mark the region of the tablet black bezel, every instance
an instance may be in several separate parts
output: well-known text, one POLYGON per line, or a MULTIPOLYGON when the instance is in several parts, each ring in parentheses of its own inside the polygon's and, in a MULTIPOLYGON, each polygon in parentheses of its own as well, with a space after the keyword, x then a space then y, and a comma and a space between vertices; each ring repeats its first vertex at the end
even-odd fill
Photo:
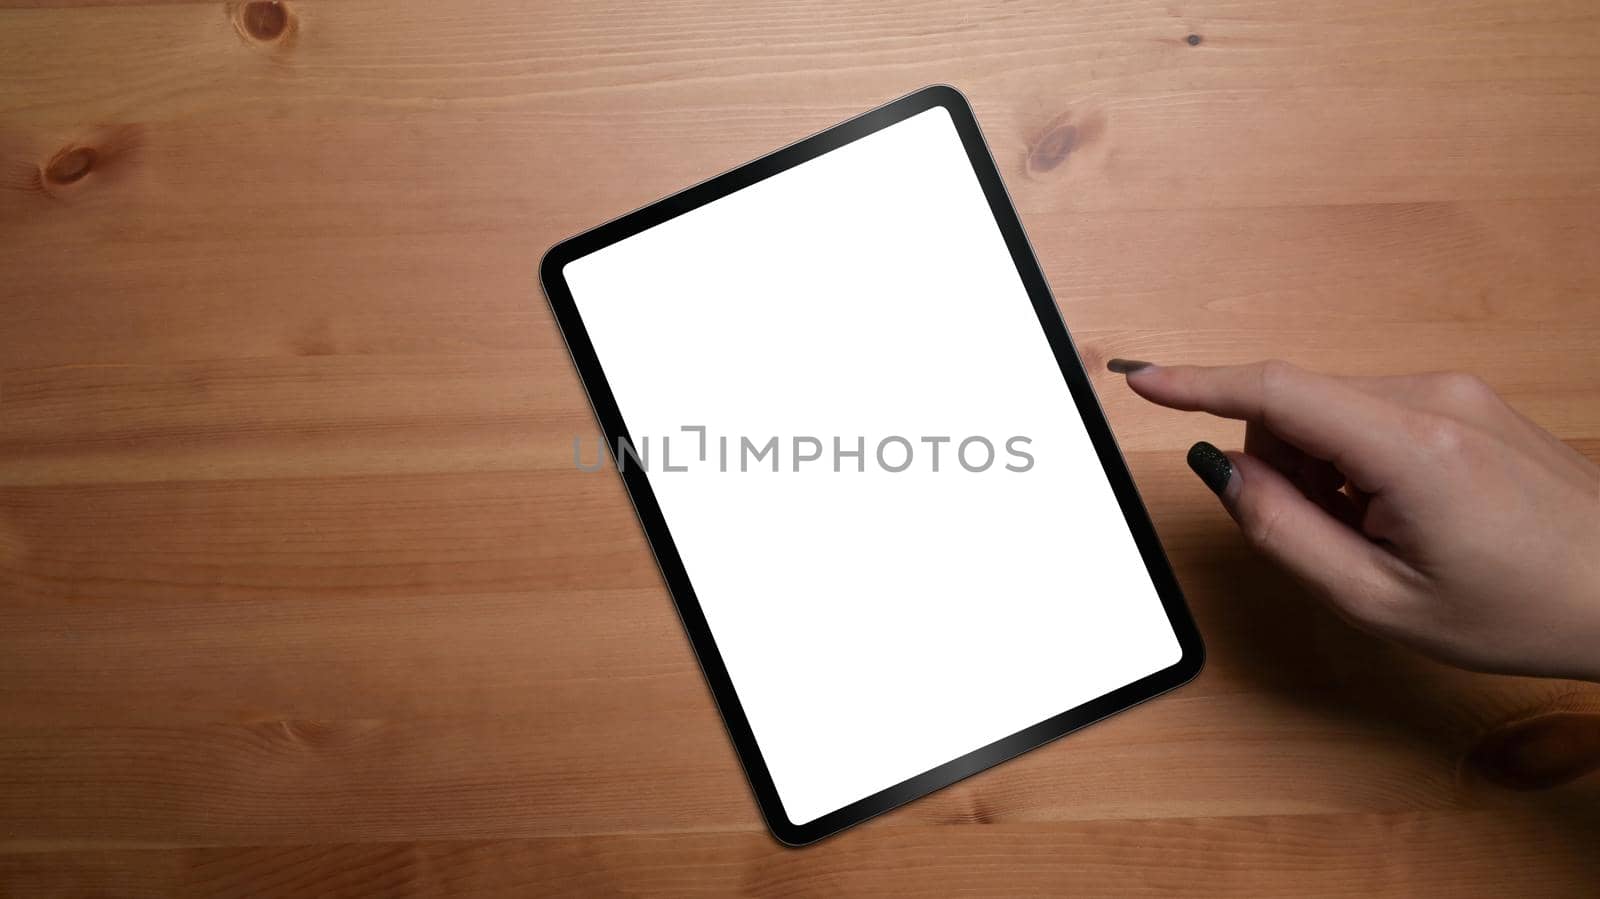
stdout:
POLYGON ((744 165, 561 242, 549 250, 540 264, 541 282, 610 448, 631 438, 562 273, 568 263, 936 106, 945 108, 954 123, 1084 423, 1182 649, 1181 660, 1171 666, 809 822, 795 825, 787 816, 644 470, 635 464, 620 473, 770 830, 783 844, 802 846, 954 783, 1093 722, 1179 686, 1195 676, 1204 662, 1203 644, 1145 508, 1139 496, 967 101, 959 91, 943 84, 919 90, 744 165))

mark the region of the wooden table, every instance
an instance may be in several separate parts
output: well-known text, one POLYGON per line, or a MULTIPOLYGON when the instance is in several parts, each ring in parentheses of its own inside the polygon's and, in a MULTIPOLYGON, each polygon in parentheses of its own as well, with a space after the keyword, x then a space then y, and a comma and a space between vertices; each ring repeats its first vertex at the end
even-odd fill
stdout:
POLYGON ((848 894, 1595 894, 1600 888, 1600 779, 1581 776, 1600 751, 1600 687, 1458 674, 1353 632, 1250 554, 1181 456, 1196 438, 1237 446, 1237 426, 1143 406, 1100 367, 1108 356, 1219 363, 1275 356, 1342 373, 1469 368, 1591 458, 1600 454, 1600 12, 1592 2, 1454 2, 936 3, 492 0, 239 3, 4 0, 0 14, 0 895, 848 894), (570 441, 595 427, 533 274, 542 250, 567 235, 926 83, 953 82, 970 96, 1211 647, 1208 670, 1187 688, 810 849, 790 852, 767 836, 616 475, 574 471, 570 441))

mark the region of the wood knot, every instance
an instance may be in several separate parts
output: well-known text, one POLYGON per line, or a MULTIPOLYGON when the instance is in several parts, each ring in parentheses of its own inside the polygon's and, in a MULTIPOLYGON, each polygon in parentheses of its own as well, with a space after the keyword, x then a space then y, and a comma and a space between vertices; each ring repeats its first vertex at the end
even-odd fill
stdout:
POLYGON ((1104 114, 1092 107, 1087 109, 1082 108, 1064 113, 1051 124, 1033 144, 1028 153, 1026 161, 1026 169, 1033 174, 1047 173, 1061 166, 1069 156, 1096 140, 1104 125, 1104 114))
POLYGON ((1075 125, 1068 123, 1052 128, 1036 143, 1029 153, 1028 166, 1033 172, 1046 172, 1054 169, 1062 163, 1078 144, 1079 132, 1075 125))
POLYGON ((1549 789, 1574 780, 1600 768, 1600 708, 1567 708, 1547 711, 1501 725, 1483 736, 1469 754, 1469 761, 1489 780, 1511 789, 1524 790, 1549 789))
POLYGON ((279 0, 250 0, 238 8, 236 15, 236 27, 247 38, 266 43, 279 41, 291 32, 293 25, 293 18, 287 5, 279 0))
MULTIPOLYGON (((60 149, 46 159, 34 155, 37 147, 17 148, 17 154, 29 154, 22 158, 0 158, 0 192, 31 193, 57 200, 70 201, 79 196, 104 191, 124 180, 137 169, 136 161, 144 142, 145 126, 139 123, 100 124, 73 134, 59 134, 60 149)), ((0 155, 6 148, 0 146, 0 155)))
POLYGON ((44 168, 44 177, 51 184, 64 185, 76 182, 87 176, 94 167, 98 157, 96 150, 91 147, 81 146, 69 146, 56 154, 44 168))

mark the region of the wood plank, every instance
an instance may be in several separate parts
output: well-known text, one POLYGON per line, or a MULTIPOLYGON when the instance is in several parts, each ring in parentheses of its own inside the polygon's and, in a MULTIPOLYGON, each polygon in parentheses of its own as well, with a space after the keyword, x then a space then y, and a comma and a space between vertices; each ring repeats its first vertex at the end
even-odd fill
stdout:
MULTIPOLYGON (((590 460, 600 437, 564 352, 552 349, 537 356, 502 354, 382 357, 320 356, 157 365, 75 366, 0 371, 0 405, 8 424, 0 437, 0 485, 318 476, 376 473, 573 468, 573 440, 580 439, 590 460)), ((1207 364, 1281 357, 1324 371, 1382 373, 1447 368, 1477 372, 1530 417, 1564 439, 1600 437, 1591 399, 1600 389, 1600 360, 1586 352, 1600 331, 1580 328, 1514 330, 1498 324, 1387 324, 1282 331, 1079 331, 1076 340, 1123 446, 1132 451, 1184 449, 1196 439, 1236 440, 1234 423, 1204 420, 1191 435, 1172 428, 1176 415, 1136 399, 1103 365, 1112 356, 1207 364), (1552 357, 1573 362, 1552 368, 1552 357)))
MULTIPOLYGON (((308 665, 326 690, 349 678, 344 697, 386 693, 402 705, 407 685, 431 671, 451 671, 465 701, 454 717, 359 718, 362 708, 346 706, 337 720, 283 720, 283 709, 236 709, 236 718, 267 714, 267 720, 230 724, 144 724, 0 728, 0 832, 0 851, 411 839, 484 839, 542 835, 763 828, 708 698, 691 674, 531 681, 521 703, 487 712, 470 691, 472 672, 413 657, 409 679, 387 664, 308 665)), ((1423 678, 1408 683, 1411 699, 1383 705, 1335 691, 1300 692, 1289 682, 1247 693, 1175 695, 1129 712, 898 811, 885 820, 901 825, 1242 815, 1358 813, 1473 808, 1542 808, 1600 799, 1600 785, 1586 780, 1549 794, 1510 794, 1461 765, 1481 732, 1423 678)), ((185 703, 193 689, 166 693, 171 704, 185 703)))
POLYGON ((134 896, 455 896, 604 895, 921 896, 927 882, 937 882, 947 894, 973 895, 1290 896, 1499 896, 1500 883, 1510 879, 1530 895, 1588 897, 1600 870, 1587 843, 1572 836, 1570 817, 1592 818, 1592 812, 1572 811, 1569 815, 1425 813, 1082 822, 1065 825, 998 824, 914 829, 869 825, 849 840, 832 840, 804 853, 786 850, 761 834, 715 832, 500 840, 211 848, 192 850, 0 855, 0 879, 28 887, 30 895, 78 895, 86 883, 107 882, 134 896), (1529 843, 1517 839, 1526 827, 1545 833, 1548 839, 1529 843))
MULTIPOLYGON (((85 238, 73 227, 0 248, 0 263, 10 269, 0 323, 16 339, 0 370, 91 363, 180 363, 241 357, 525 353, 540 359, 566 355, 532 275, 541 250, 582 223, 506 222, 504 239, 467 254, 422 229, 435 213, 388 208, 380 226, 329 235, 262 233, 221 237, 238 213, 208 206, 190 232, 131 237, 109 232, 125 209, 76 210, 85 238), (81 265, 88 239, 96 264, 81 265)), ((1600 216, 1600 200, 1538 200, 1506 202, 1304 206, 1255 210, 1216 209, 1026 213, 1024 218, 1069 326, 1080 336, 1097 331, 1278 332, 1287 356, 1301 331, 1416 324, 1526 332, 1600 328, 1600 262, 1587 250, 1590 224, 1600 216)), ((172 213, 158 205, 145 213, 170 222, 172 213)), ((193 187, 210 197, 221 184, 193 187)), ((621 212, 631 201, 619 198, 609 208, 621 212)), ((1463 365, 1445 356, 1429 365, 1463 365)))

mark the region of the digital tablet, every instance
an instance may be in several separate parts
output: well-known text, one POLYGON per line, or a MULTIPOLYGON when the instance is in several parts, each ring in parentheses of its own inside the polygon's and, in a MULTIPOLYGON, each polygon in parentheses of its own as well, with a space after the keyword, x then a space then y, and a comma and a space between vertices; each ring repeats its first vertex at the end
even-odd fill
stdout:
POLYGON ((541 262, 541 280, 604 435, 574 435, 574 466, 604 478, 620 472, 770 829, 783 843, 804 844, 945 786, 1184 682, 1200 670, 1203 646, 968 104, 955 89, 939 85, 921 90, 556 245, 541 262))

